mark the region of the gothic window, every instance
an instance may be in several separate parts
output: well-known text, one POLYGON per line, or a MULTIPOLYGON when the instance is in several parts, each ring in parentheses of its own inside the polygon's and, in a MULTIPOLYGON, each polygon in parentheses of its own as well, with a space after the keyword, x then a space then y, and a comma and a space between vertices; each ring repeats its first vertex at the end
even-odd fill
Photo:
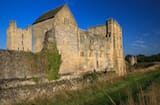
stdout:
POLYGON ((108 32, 106 36, 106 37, 110 38, 111 36, 111 32, 108 32))

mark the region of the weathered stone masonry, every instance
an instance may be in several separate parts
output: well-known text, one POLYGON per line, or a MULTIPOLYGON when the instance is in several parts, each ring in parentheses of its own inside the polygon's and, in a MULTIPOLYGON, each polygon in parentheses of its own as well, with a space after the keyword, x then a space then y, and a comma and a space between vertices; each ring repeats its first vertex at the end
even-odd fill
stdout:
POLYGON ((30 26, 25 29, 17 28, 16 21, 11 21, 9 27, 7 31, 7 50, 0 50, 0 83, 1 81, 0 90, 0 103, 3 105, 7 105, 24 100, 32 100, 39 96, 51 96, 55 92, 60 89, 68 87, 71 89, 79 88, 82 84, 80 80, 84 80, 84 78, 77 74, 82 73, 83 74, 89 71, 112 71, 103 76, 107 78, 112 77, 109 73, 114 73, 111 75, 117 76, 117 74, 121 76, 125 74, 125 64, 123 54, 122 35, 122 31, 121 27, 116 20, 111 18, 107 20, 104 24, 93 26, 85 30, 79 28, 75 19, 67 5, 66 4, 47 12, 43 14, 30 26), (61 55, 62 61, 60 68, 59 73, 63 75, 61 79, 57 80, 59 82, 55 83, 56 82, 50 83, 46 78, 46 70, 48 65, 48 61, 47 57, 44 52, 51 48, 50 41, 56 43, 58 50, 61 55), (34 38, 33 44, 35 53, 32 53, 32 34, 34 38), (65 75, 67 74, 75 74, 77 75, 65 75), (68 79, 66 78, 70 79, 65 81, 62 79, 68 79), (38 81, 34 81, 35 78, 38 81), (38 83, 40 85, 34 85, 38 83))
POLYGON ((26 51, 32 51, 32 30, 31 26, 29 26, 25 29, 17 28, 16 22, 15 21, 11 21, 10 24, 10 25, 7 31, 7 49, 11 50, 26 51))
POLYGON ((56 40, 57 46, 59 51, 62 56, 62 64, 60 68, 60 72, 61 74, 66 73, 76 73, 90 71, 96 70, 97 71, 105 70, 109 71, 110 70, 114 71, 120 75, 123 75, 125 72, 125 67, 123 55, 122 34, 122 30, 120 26, 116 20, 112 19, 108 19, 106 23, 104 24, 91 27, 87 30, 82 30, 78 28, 77 23, 75 19, 67 5, 64 5, 45 13, 36 20, 33 24, 33 30, 35 42, 34 44, 35 52, 39 52, 42 51, 44 38, 47 31, 54 30, 54 34, 56 38, 56 40))
MULTIPOLYGON (((44 42, 46 37, 46 33, 50 32, 49 39, 54 36, 54 39, 56 42, 57 47, 62 58, 62 62, 59 73, 61 74, 72 73, 78 73, 90 71, 115 71, 117 74, 122 75, 125 73, 125 66, 123 54, 122 35, 122 30, 120 26, 117 21, 111 18, 107 20, 105 24, 94 26, 86 30, 83 30, 79 28, 75 19, 67 5, 66 4, 47 12, 43 14, 34 22, 32 26, 34 41, 34 52, 36 53, 41 52, 44 47, 44 42)), ((20 50, 27 51, 32 49, 31 45, 32 41, 30 33, 30 27, 26 30, 19 32, 14 22, 12 22, 8 30, 8 38, 7 45, 8 49, 15 50, 20 50), (24 31, 28 31, 24 34, 25 39, 21 39, 24 31), (23 41, 24 45, 20 44, 18 43, 22 43, 23 41)), ((52 43, 52 40, 48 40, 51 41, 52 43)))

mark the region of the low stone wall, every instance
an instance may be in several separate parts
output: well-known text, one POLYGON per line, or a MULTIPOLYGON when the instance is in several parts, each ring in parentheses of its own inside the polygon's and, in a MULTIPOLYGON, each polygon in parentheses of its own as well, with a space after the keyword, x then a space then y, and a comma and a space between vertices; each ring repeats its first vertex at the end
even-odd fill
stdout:
MULTIPOLYGON (((22 86, 22 83, 21 86, 14 87, 5 89, 0 89, 0 105, 14 105, 16 103, 20 103, 26 101, 26 102, 31 101, 37 98, 45 98, 54 96, 55 94, 61 90, 67 89, 68 90, 74 90, 82 88, 82 87, 87 85, 93 82, 94 79, 90 77, 92 76, 90 75, 89 74, 87 78, 85 75, 85 79, 83 76, 79 76, 75 75, 76 76, 71 75, 73 76, 69 76, 66 78, 61 79, 54 81, 52 81, 44 83, 38 83, 31 85, 32 84, 28 85, 22 86)), ((109 80, 116 77, 118 76, 114 74, 116 73, 107 73, 103 74, 103 72, 98 78, 98 80, 109 80)))
POLYGON ((39 77, 43 77, 44 75, 45 67, 44 69, 45 65, 45 64, 43 60, 38 56, 30 52, 11 51, 7 50, 0 50, 0 79, 5 79, 22 78, 26 78, 39 77))
MULTIPOLYGON (((75 82, 76 81, 72 81, 72 82, 68 80, 68 81, 55 82, 53 83, 40 84, 21 87, 12 88, 3 90, 0 90, 0 101, 1 105, 12 105, 16 103, 24 101, 24 100, 31 101, 36 98, 45 96, 45 97, 49 96, 53 96, 54 93, 60 89, 71 87, 72 89, 73 84, 77 84, 73 82, 75 82)), ((74 85, 74 89, 76 86, 77 85, 74 85)))

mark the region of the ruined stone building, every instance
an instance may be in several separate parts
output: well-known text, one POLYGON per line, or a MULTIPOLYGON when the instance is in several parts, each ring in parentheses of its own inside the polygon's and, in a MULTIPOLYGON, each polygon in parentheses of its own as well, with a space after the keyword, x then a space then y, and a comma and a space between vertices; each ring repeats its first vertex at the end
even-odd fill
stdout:
MULTIPOLYGON (((104 24, 100 25, 93 26, 87 29, 88 30, 83 30, 78 27, 77 23, 68 6, 66 4, 61 6, 47 12, 43 14, 34 22, 32 26, 33 30, 34 44, 34 52, 39 52, 43 49, 44 45, 44 41, 47 35, 49 34, 48 38, 52 39, 53 37, 56 42, 57 47, 62 57, 62 63, 59 71, 61 74, 74 73, 84 72, 91 71, 115 71, 117 74, 122 75, 125 73, 125 65, 123 52, 122 37, 122 31, 121 27, 116 20, 115 20, 111 18, 107 20, 104 24)), ((16 25, 12 23, 9 29, 8 30, 8 48, 20 50, 23 49, 22 42, 25 36, 28 43, 25 47, 26 42, 24 42, 24 48, 25 50, 30 49, 31 38, 29 29, 25 31, 29 33, 28 34, 23 31, 19 32, 18 35, 16 25), (17 42, 14 41, 14 38, 18 38, 17 42), (17 37, 15 37, 16 33, 17 35, 17 37)))
POLYGON ((29 26, 25 29, 17 28, 16 22, 15 21, 11 21, 10 24, 10 25, 7 31, 7 49, 11 50, 26 51, 32 51, 32 31, 31 26, 29 26))
POLYGON ((129 58, 129 62, 131 66, 132 64, 132 66, 136 64, 137 64, 137 57, 133 55, 132 54, 129 58))

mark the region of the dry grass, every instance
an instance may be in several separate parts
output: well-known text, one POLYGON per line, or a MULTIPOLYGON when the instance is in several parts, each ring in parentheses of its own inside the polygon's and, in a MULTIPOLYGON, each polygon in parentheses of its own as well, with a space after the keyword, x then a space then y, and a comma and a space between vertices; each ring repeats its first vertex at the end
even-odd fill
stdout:
POLYGON ((121 105, 160 105, 160 89, 159 91, 160 87, 160 84, 158 83, 153 83, 148 89, 144 91, 145 90, 140 89, 139 93, 137 93, 134 97, 131 93, 130 95, 130 91, 128 94, 128 98, 127 101, 121 101, 121 105))
POLYGON ((160 93, 156 92, 160 86, 159 80, 160 81, 159 75, 160 73, 160 69, 155 71, 150 71, 145 73, 137 74, 133 74, 126 77, 117 78, 113 78, 116 80, 98 81, 92 82, 91 84, 83 83, 84 84, 80 86, 82 87, 75 90, 70 90, 65 88, 58 91, 53 95, 45 97, 40 97, 35 100, 32 102, 27 102, 19 104, 17 105, 159 105, 158 101, 159 103, 158 97, 160 93), (152 84, 151 83, 155 81, 158 81, 152 84), (150 88, 145 88, 148 87, 150 88))

